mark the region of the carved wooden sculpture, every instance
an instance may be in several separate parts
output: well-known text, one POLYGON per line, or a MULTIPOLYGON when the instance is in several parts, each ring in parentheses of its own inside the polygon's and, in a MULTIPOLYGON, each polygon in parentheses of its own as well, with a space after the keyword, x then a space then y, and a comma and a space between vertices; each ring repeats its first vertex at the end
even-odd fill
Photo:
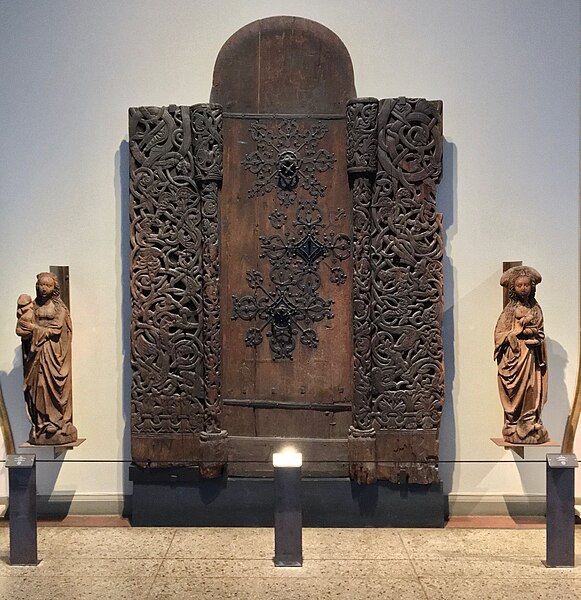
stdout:
POLYGON ((134 372, 132 399, 132 444, 134 461, 143 465, 201 465, 203 475, 216 476, 227 459, 236 475, 267 473, 270 455, 289 437, 307 453, 306 472, 337 475, 350 473, 354 480, 370 483, 376 479, 425 483, 437 481, 438 431, 443 400, 441 219, 435 210, 435 189, 441 174, 442 138, 441 102, 402 98, 383 100, 355 98, 351 60, 342 42, 326 28, 303 18, 275 17, 250 24, 231 37, 217 57, 210 105, 130 109, 132 278, 132 361, 134 372))
POLYGON ((405 98, 382 100, 366 98, 350 102, 347 111, 349 137, 348 152, 354 215, 354 366, 354 424, 351 429, 351 476, 361 481, 373 481, 375 467, 367 460, 376 454, 378 478, 396 481, 401 474, 410 481, 426 483, 437 480, 438 431, 444 395, 443 351, 441 338, 442 294, 442 240, 441 217, 435 210, 435 189, 441 175, 442 142, 441 103, 405 98))
POLYGON ((132 286, 132 364, 134 373, 132 391, 132 444, 134 460, 152 465, 189 463, 199 457, 200 433, 207 442, 223 439, 224 435, 219 427, 220 343, 220 323, 218 291, 218 194, 222 169, 221 108, 210 104, 190 107, 146 108, 130 109, 132 286))
POLYGON ((494 357, 498 365, 498 384, 500 397, 504 412, 503 438, 507 442, 518 444, 540 444, 548 441, 549 436, 541 420, 541 412, 547 398, 547 388, 548 380, 543 313, 535 298, 536 285, 543 279, 536 269, 525 266, 518 266, 510 269, 503 273, 500 284, 508 290, 509 301, 498 319, 494 333, 495 343, 494 357))
POLYGON ((28 413, 32 423, 29 439, 30 444, 43 445, 59 445, 77 441, 77 430, 72 422, 72 407, 71 352, 72 326, 69 311, 60 296, 60 289, 58 279, 54 273, 43 272, 37 275, 35 300, 25 294, 19 296, 17 306, 17 319, 16 332, 22 339, 22 345, 24 368, 24 392, 28 413))

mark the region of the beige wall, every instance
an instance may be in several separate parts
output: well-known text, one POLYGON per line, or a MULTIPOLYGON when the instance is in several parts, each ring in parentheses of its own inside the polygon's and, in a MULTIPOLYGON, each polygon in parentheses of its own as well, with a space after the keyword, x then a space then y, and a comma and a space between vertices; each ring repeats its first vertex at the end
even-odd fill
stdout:
MULTIPOLYGON (((448 396, 442 426, 442 460, 470 461, 441 466, 447 492, 495 497, 543 494, 544 464, 525 464, 511 452, 496 448, 488 438, 500 435, 502 416, 496 388, 491 336, 501 305, 500 277, 502 260, 522 260, 538 269, 545 278, 536 293, 545 314, 550 366, 550 398, 544 417, 552 437, 560 442, 570 399, 574 390, 578 357, 579 58, 579 2, 564 0, 348 1, 231 1, 11 1, 0 2, 0 261, 3 283, 0 290, 0 380, 19 442, 25 437, 27 425, 20 390, 22 374, 18 340, 14 333, 15 300, 21 292, 33 293, 35 274, 53 264, 70 265, 74 344, 75 423, 86 442, 60 462, 39 464, 39 493, 66 492, 100 496, 130 491, 122 464, 69 463, 73 460, 128 460, 128 326, 127 155, 127 107, 143 105, 190 104, 208 100, 214 60, 224 40, 251 20, 289 12, 321 22, 341 36, 353 59, 359 96, 417 96, 444 100, 445 164, 438 199, 445 223, 445 335, 448 396)), ((525 459, 544 460, 543 449, 529 449, 525 459)), ((0 492, 5 495, 5 470, 0 468, 0 492)), ((38 455, 50 459, 49 450, 38 455)))

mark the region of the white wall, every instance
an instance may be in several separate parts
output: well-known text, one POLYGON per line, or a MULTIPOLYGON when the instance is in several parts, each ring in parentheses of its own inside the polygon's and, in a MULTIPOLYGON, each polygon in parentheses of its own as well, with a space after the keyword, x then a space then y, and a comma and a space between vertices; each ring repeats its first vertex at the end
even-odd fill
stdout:
MULTIPOLYGON (((550 364, 550 398, 544 417, 552 437, 560 442, 569 403, 574 390, 578 359, 579 265, 578 261, 580 8, 577 0, 464 0, 256 1, 49 1, 0 1, 0 255, 3 284, 0 290, 0 379, 18 441, 25 439, 27 427, 20 390, 22 374, 18 339, 14 333, 15 300, 21 292, 33 293, 35 274, 53 264, 70 265, 74 345, 75 423, 86 442, 55 465, 39 465, 39 493, 118 494, 128 489, 125 468, 119 464, 79 464, 71 460, 129 459, 128 408, 128 326, 127 155, 127 107, 143 105, 190 104, 208 100, 214 60, 223 42, 240 27, 258 18, 290 13, 319 21, 340 35, 352 56, 359 96, 418 96, 444 100, 445 166, 437 200, 445 217, 445 335, 448 397, 442 427, 442 458, 469 462, 442 466, 446 490, 461 494, 543 494, 544 464, 524 464, 512 452, 496 448, 488 439, 500 435, 502 418, 492 358, 492 331, 501 307, 500 277, 502 260, 525 260, 545 277, 536 294, 545 314, 550 364)), ((544 450, 529 448, 525 458, 543 460, 544 450)))

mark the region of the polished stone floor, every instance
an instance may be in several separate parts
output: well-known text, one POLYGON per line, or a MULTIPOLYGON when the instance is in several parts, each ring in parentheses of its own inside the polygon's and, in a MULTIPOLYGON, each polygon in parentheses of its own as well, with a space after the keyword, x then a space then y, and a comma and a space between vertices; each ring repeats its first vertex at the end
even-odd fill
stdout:
MULTIPOLYGON (((441 529, 305 529, 303 535, 304 566, 300 568, 277 568, 273 566, 273 530, 263 528, 144 528, 88 526, 82 521, 75 526, 40 526, 38 532, 39 556, 41 563, 36 567, 8 566, 8 527, 0 527, 0 600, 153 599, 309 599, 439 599, 565 600, 581 598, 581 555, 577 556, 578 567, 571 569, 546 569, 541 562, 545 555, 545 531, 540 525, 506 528, 467 527, 469 522, 441 529)), ((576 533, 577 549, 581 541, 581 530, 578 525, 576 533)))

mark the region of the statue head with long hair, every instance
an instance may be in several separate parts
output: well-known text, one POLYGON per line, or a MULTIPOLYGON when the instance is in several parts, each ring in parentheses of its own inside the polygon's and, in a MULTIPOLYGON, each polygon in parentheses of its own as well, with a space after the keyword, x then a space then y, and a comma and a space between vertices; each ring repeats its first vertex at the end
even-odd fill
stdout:
POLYGON ((60 292, 60 285, 57 276, 51 272, 42 272, 37 275, 36 288, 36 300, 37 304, 42 304, 51 299, 57 303, 61 303, 60 292))
POLYGON ((542 280, 540 273, 534 268, 527 266, 517 266, 511 268, 504 272, 500 280, 500 285, 507 288, 509 298, 511 302, 518 302, 519 296, 515 287, 516 282, 522 278, 528 278, 530 282, 530 293, 528 299, 531 304, 535 304, 535 297, 536 287, 542 280))

